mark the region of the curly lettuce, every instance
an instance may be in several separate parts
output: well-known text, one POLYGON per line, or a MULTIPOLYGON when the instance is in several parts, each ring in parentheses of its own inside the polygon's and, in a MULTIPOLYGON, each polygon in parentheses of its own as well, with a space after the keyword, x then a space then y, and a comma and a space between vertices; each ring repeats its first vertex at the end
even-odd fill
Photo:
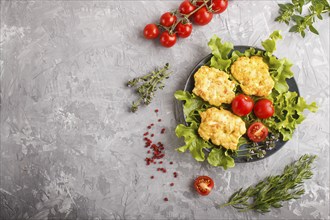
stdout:
POLYGON ((277 131, 281 134, 284 141, 287 141, 291 139, 294 131, 299 123, 300 125, 305 118, 303 113, 305 109, 307 109, 312 112, 317 112, 317 106, 315 102, 310 103, 312 104, 307 104, 303 97, 299 97, 297 93, 288 91, 287 92, 278 94, 279 93, 273 92, 271 95, 273 100, 275 111, 274 115, 270 118, 263 121, 271 130, 277 131))
POLYGON ((177 137, 183 137, 186 144, 176 149, 180 152, 186 152, 188 149, 195 160, 200 161, 205 161, 205 153, 204 149, 211 149, 211 150, 207 158, 207 160, 211 166, 220 166, 226 169, 230 167, 234 167, 235 163, 233 158, 229 156, 226 150, 222 148, 216 147, 210 143, 204 140, 199 136, 198 132, 198 128, 201 122, 200 118, 199 113, 211 107, 211 105, 207 103, 199 97, 191 93, 184 91, 179 90, 174 93, 176 99, 184 101, 184 112, 188 125, 179 124, 175 130, 177 137))
POLYGON ((228 58, 229 53, 234 49, 233 44, 228 42, 222 43, 220 38, 215 35, 214 35, 209 42, 208 45, 210 48, 212 52, 213 57, 211 59, 210 66, 216 68, 220 70, 227 71, 231 64, 231 61, 229 57, 228 58))

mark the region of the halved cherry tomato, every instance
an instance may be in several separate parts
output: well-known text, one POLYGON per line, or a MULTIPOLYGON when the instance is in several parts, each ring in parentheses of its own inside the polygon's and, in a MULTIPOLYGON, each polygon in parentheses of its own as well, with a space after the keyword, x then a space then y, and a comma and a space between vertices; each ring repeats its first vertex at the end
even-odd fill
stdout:
POLYGON ((160 37, 160 41, 161 45, 168 48, 173 46, 176 42, 176 40, 177 38, 175 33, 171 34, 168 31, 164 31, 161 35, 160 37))
POLYGON ((181 22, 176 26, 176 31, 178 36, 182 38, 186 38, 191 35, 192 29, 192 25, 191 23, 187 23, 185 24, 181 22))
POLYGON ((144 37, 147 39, 152 39, 157 38, 160 32, 158 26, 155 24, 147 24, 144 29, 144 37))
POLYGON ((265 125, 260 122, 254 122, 248 129, 247 134, 250 140, 254 142, 260 142, 265 140, 268 134, 268 129, 265 125))
POLYGON ((160 19, 160 24, 166 27, 169 27, 173 25, 177 20, 177 18, 174 14, 170 12, 167 12, 163 14, 160 19))
POLYGON ((213 18, 213 14, 209 11, 208 10, 206 7, 203 7, 201 8, 193 15, 193 19, 196 24, 201 25, 205 25, 209 23, 212 19, 213 18))
POLYGON ((247 115, 252 111, 254 103, 252 99, 248 96, 243 94, 238 94, 234 99, 231 104, 232 109, 235 114, 239 116, 243 116, 247 115))
POLYGON ((221 13, 227 9, 228 4, 228 0, 212 0, 212 9, 214 14, 218 14, 221 13))
POLYGON ((273 116, 275 110, 274 109, 273 103, 270 100, 266 99, 262 99, 258 101, 257 101, 254 107, 254 112, 257 117, 263 119, 269 118, 269 117, 273 116))
POLYGON ((196 178, 194 182, 194 187, 198 193, 199 194, 203 196, 205 196, 209 194, 213 188, 214 186, 214 182, 210 177, 206 176, 200 176, 196 178))
POLYGON ((192 4, 189 0, 186 0, 182 2, 179 7, 179 12, 182 14, 188 15, 189 14, 195 10, 196 8, 196 6, 192 4))

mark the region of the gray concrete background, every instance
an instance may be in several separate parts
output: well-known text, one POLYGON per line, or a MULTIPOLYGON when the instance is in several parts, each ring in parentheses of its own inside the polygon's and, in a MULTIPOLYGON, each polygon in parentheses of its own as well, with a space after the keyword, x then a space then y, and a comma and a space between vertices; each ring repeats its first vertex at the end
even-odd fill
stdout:
POLYGON ((194 28, 192 36, 179 42, 171 49, 162 48, 155 42, 144 40, 140 32, 147 23, 156 21, 163 12, 177 7, 180 1, 1 1, 1 61, 1 174, 0 191, 1 219, 303 219, 329 219, 329 17, 315 24, 321 36, 308 34, 304 40, 297 34, 288 33, 288 27, 273 21, 277 14, 277 1, 231 1, 226 13, 215 16, 210 25, 194 28), (210 53, 207 43, 212 35, 216 34, 226 41, 230 41, 237 45, 260 46, 260 41, 277 29, 281 29, 284 39, 278 42, 277 56, 289 58, 294 64, 293 69, 301 94, 308 102, 317 101, 320 110, 315 114, 306 112, 307 119, 299 126, 292 139, 276 154, 264 160, 246 164, 239 164, 227 171, 194 161, 189 153, 179 154, 174 149, 183 143, 175 137, 174 130, 176 123, 173 93, 178 89, 182 89, 189 72, 197 62, 210 53), (284 203, 284 207, 263 215, 252 213, 240 213, 230 207, 220 209, 216 206, 226 201, 232 193, 241 187, 247 187, 268 175, 280 173, 284 166, 305 153, 312 153, 319 156, 315 164, 314 177, 306 182, 306 193, 301 200, 284 203), (171 63, 174 73, 166 83, 164 91, 158 93, 152 104, 134 114, 128 112, 129 103, 137 97, 125 84, 131 77, 139 76, 167 62, 171 63), (166 155, 162 166, 167 168, 168 173, 162 174, 155 170, 161 165, 146 166, 144 160, 147 155, 143 140, 143 134, 150 123, 154 123, 155 140, 164 142, 166 155), (190 185, 196 176, 206 174, 215 180, 215 189, 208 197, 198 197, 190 185), (163 127, 167 130, 163 136, 158 133, 163 127), (179 172, 178 178, 173 178, 173 171, 179 172), (164 196, 168 198, 168 202, 163 201, 164 196), (155 176, 154 180, 149 179, 151 175, 155 176), (159 113, 153 112, 158 107, 159 113), (156 122, 159 117, 163 122, 156 122), (172 181, 175 185, 170 187, 172 181))

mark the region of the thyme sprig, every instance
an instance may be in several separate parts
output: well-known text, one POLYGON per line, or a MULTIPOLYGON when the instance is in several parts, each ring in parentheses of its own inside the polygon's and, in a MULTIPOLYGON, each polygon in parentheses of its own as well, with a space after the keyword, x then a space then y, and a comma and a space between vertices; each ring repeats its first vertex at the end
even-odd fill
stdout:
POLYGON ((262 213, 269 212, 271 207, 276 208, 282 207, 282 202, 294 199, 299 199, 305 192, 303 185, 304 180, 311 178, 313 174, 311 165, 317 156, 311 155, 306 154, 301 156, 299 160, 285 167, 283 174, 274 176, 270 176, 261 181, 257 184, 255 186, 251 186, 244 190, 241 188, 230 197, 229 201, 220 207, 228 206, 232 206, 237 209, 241 212, 252 210, 262 213))
POLYGON ((240 138, 239 146, 245 146, 237 150, 236 149, 234 156, 237 157, 241 157, 246 158, 247 161, 251 160, 255 158, 264 158, 267 153, 267 151, 271 150, 275 148, 280 136, 279 133, 274 132, 274 133, 269 134, 264 141, 258 143, 250 141, 246 138, 242 137, 243 138, 240 138))
POLYGON ((291 3, 282 4, 278 4, 280 8, 279 9, 279 16, 274 20, 279 22, 283 22, 289 25, 291 20, 296 23, 288 30, 291 32, 300 33, 302 37, 305 37, 307 28, 313 33, 318 35, 319 33, 313 25, 316 21, 316 17, 321 20, 323 19, 322 14, 330 14, 330 6, 328 0, 292 0, 291 3), (304 7, 308 7, 308 14, 301 16, 303 12, 304 7))
POLYGON ((158 89, 162 90, 165 87, 164 80, 169 78, 170 74, 172 74, 172 72, 168 72, 170 66, 167 62, 162 69, 157 69, 143 76, 135 78, 129 81, 128 80, 127 86, 130 87, 135 87, 137 92, 139 96, 138 100, 132 103, 131 108, 130 108, 132 112, 136 112, 141 104, 149 105, 155 95, 155 93, 158 89))

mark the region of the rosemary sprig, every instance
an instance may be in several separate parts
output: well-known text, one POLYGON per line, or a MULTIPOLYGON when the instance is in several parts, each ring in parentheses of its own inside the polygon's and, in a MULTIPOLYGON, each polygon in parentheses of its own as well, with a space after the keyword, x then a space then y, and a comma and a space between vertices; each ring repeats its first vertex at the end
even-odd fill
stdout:
POLYGON ((132 112, 136 112, 141 104, 149 105, 155 95, 155 93, 158 89, 162 90, 165 86, 164 81, 164 79, 168 79, 170 74, 172 74, 172 72, 168 72, 169 68, 169 64, 167 62, 164 67, 161 69, 156 70, 149 73, 143 76, 135 78, 129 81, 128 80, 127 86, 130 87, 135 87, 137 92, 139 96, 138 100, 132 103, 131 108, 130 108, 132 112))
POLYGON ((295 25, 292 26, 289 31, 292 32, 300 33, 302 37, 305 37, 307 28, 313 33, 318 35, 319 34, 313 25, 316 21, 316 17, 321 20, 323 19, 322 14, 330 14, 330 6, 328 0, 292 0, 291 3, 282 4, 278 4, 280 8, 279 9, 279 16, 274 20, 279 22, 283 22, 289 25, 291 20, 295 22, 295 25), (301 16, 303 11, 304 7, 308 7, 308 14, 301 16))
POLYGON ((293 199, 299 199, 305 192, 303 185, 303 181, 311 178, 313 174, 311 170, 311 165, 317 156, 311 155, 306 154, 301 156, 299 160, 285 167, 283 174, 274 176, 270 176, 261 181, 257 184, 255 186, 251 186, 244 190, 241 188, 230 197, 229 201, 220 207, 228 206, 232 206, 237 209, 241 212, 252 210, 262 213, 269 212, 271 207, 278 208, 282 207, 282 202, 287 201, 293 199))

